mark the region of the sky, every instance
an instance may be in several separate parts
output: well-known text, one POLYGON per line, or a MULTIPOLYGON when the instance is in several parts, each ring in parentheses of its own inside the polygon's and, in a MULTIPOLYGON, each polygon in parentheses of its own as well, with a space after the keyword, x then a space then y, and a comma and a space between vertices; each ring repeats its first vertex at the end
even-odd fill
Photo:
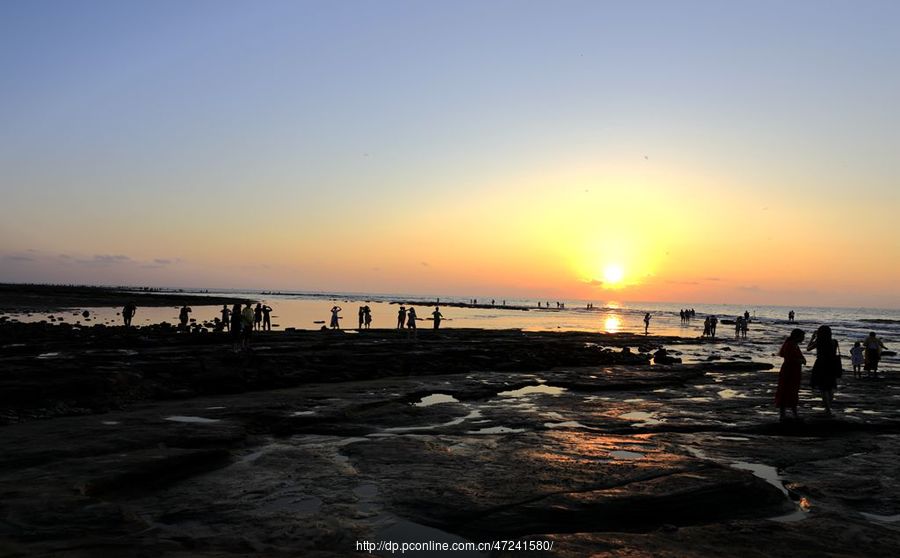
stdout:
POLYGON ((666 301, 900 308, 900 110, 900 3, 893 1, 432 1, 88 1, 2 0, 0 15, 0 281, 429 294, 507 298, 666 301))

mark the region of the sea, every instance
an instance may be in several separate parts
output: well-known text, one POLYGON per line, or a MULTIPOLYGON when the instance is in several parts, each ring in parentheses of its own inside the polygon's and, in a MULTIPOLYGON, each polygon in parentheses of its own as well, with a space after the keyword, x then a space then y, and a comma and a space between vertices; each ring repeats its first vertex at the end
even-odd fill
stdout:
MULTIPOLYGON (((475 299, 476 307, 459 307, 446 304, 469 304, 474 299, 465 297, 392 294, 281 292, 238 290, 179 290, 180 293, 250 298, 271 306, 273 329, 317 330, 329 325, 332 307, 339 306, 342 329, 349 333, 357 333, 359 308, 369 305, 373 328, 395 328, 400 304, 416 308, 420 328, 432 328, 431 314, 439 304, 443 318, 441 328, 518 329, 526 331, 576 331, 614 333, 644 333, 644 313, 651 314, 648 334, 694 338, 702 336, 704 317, 714 315, 718 318, 717 338, 691 349, 687 346, 675 348, 684 356, 686 362, 737 357, 779 363, 778 348, 792 328, 801 328, 809 336, 821 325, 830 325, 846 359, 853 344, 874 331, 887 347, 881 368, 887 371, 898 371, 900 362, 894 352, 900 344, 900 309, 805 307, 647 302, 592 302, 583 300, 475 299), (737 339, 733 320, 746 312, 751 315, 747 339, 737 339), (683 309, 693 309, 696 317, 683 323, 679 313, 683 309), (795 323, 788 322, 788 313, 795 311, 795 323)), ((85 326, 96 324, 121 325, 120 308, 86 307, 51 313, 21 313, 10 316, 11 320, 63 322, 85 326)), ((163 322, 178 323, 179 306, 166 307, 139 307, 132 324, 138 326, 163 322)), ((220 316, 221 306, 199 306, 192 309, 191 319, 197 323, 209 322, 220 316)))

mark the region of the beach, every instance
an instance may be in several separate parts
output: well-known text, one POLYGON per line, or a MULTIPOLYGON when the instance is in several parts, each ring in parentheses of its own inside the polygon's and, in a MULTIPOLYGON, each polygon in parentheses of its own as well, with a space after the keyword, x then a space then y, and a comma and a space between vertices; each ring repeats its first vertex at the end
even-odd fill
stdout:
MULTIPOLYGON (((0 320, 0 439, 5 450, 0 466, 4 519, 0 526, 0 551, 3 555, 132 556, 225 556, 252 553, 280 556, 400 555, 384 542, 465 544, 506 541, 491 551, 407 552, 413 556, 661 556, 758 555, 773 556, 890 555, 900 542, 900 490, 892 480, 900 443, 900 384, 890 366, 880 379, 841 379, 834 419, 823 418, 818 398, 803 384, 800 423, 779 424, 772 400, 778 368, 770 340, 743 343, 726 337, 711 343, 693 335, 461 328, 406 330, 379 328, 361 332, 293 329, 253 334, 251 350, 234 353, 228 336, 196 325, 190 332, 157 323, 130 330, 116 324, 60 324, 42 320, 0 320), (662 346, 682 364, 655 365, 650 356, 662 346), (370 553, 366 542, 383 544, 370 553)), ((774 323, 767 336, 780 335, 782 325, 774 323)))

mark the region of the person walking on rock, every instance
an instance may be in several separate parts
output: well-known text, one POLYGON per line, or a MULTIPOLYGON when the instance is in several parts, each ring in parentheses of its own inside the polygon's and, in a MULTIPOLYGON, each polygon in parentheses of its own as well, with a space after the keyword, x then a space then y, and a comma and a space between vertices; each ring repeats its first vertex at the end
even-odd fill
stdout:
POLYGON ((193 310, 189 307, 185 305, 181 308, 179 315, 180 329, 186 329, 188 324, 189 319, 189 315, 193 310))
POLYGON ((778 355, 784 359, 778 377, 778 384, 775 396, 775 404, 779 410, 779 419, 782 423, 786 420, 786 408, 790 408, 795 420, 799 419, 797 407, 799 402, 799 392, 802 374, 802 366, 806 364, 806 360, 799 346, 806 334, 800 329, 794 329, 783 344, 778 355))
POLYGON ((221 311, 221 320, 223 324, 223 328, 230 331, 230 319, 231 313, 226 305, 223 304, 221 311))
POLYGON ((811 387, 820 391, 825 409, 825 414, 829 417, 833 416, 832 405, 838 378, 841 374, 841 367, 838 342, 833 339, 831 328, 822 324, 812 336, 807 348, 808 352, 816 348, 816 357, 811 374, 811 387))
POLYGON ((875 332, 871 332, 864 340, 865 354, 865 369, 868 374, 877 378, 878 376, 877 371, 882 352, 886 348, 882 341, 876 336, 875 332))
POLYGON ((251 304, 248 302, 241 313, 241 342, 242 349, 247 350, 250 348, 251 335, 253 330, 255 314, 251 304))
POLYGON ((130 327, 137 308, 133 303, 127 303, 122 310, 122 314, 125 327, 130 327))
POLYGON ((417 326, 416 322, 417 318, 415 309, 412 307, 410 307, 407 312, 407 329, 411 332, 413 337, 417 337, 417 326))
MULTIPOLYGON (((230 333, 232 340, 233 352, 237 353, 239 351, 241 342, 241 325, 242 321, 241 306, 240 302, 233 305, 233 306, 229 314, 230 326, 230 333)), ((224 311, 222 316, 225 316, 224 311)))

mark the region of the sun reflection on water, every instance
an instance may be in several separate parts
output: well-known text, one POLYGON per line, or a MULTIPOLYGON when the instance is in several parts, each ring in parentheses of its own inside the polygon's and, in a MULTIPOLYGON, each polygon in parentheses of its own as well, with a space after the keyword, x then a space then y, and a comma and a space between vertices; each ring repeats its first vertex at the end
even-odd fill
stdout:
POLYGON ((621 328, 621 320, 618 315, 613 314, 609 315, 605 318, 603 328, 606 333, 617 333, 621 328))

